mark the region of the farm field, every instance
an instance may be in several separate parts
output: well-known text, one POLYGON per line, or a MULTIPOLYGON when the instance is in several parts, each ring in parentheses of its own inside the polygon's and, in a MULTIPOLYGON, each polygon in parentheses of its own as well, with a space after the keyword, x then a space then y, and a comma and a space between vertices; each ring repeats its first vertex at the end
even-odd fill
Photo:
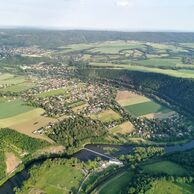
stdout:
POLYGON ((122 117, 117 113, 112 110, 112 109, 109 109, 105 110, 97 114, 95 114, 91 115, 92 120, 93 119, 96 119, 101 121, 103 122, 107 122, 120 119, 122 117))
POLYGON ((147 191, 146 192, 145 194, 168 194, 166 193, 171 194, 193 194, 194 192, 194 185, 192 184, 187 184, 185 183, 179 184, 168 181, 160 180, 158 180, 153 183, 151 188, 147 191))
POLYGON ((19 132, 32 137, 41 139, 46 140, 50 142, 52 142, 49 138, 43 135, 38 134, 34 134, 33 132, 38 129, 46 126, 50 123, 56 122, 58 120, 51 118, 42 116, 42 115, 44 112, 44 110, 40 108, 37 108, 30 111, 22 113, 12 117, 1 119, 0 120, 0 128, 4 128, 8 127, 14 129, 19 132))
POLYGON ((20 114, 30 111, 34 109, 34 107, 29 106, 25 105, 25 103, 21 100, 17 99, 15 100, 13 99, 9 101, 0 102, 0 119, 3 119, 15 116, 19 114, 20 114))
POLYGON ((150 118, 164 118, 172 114, 172 113, 174 114, 171 110, 155 102, 144 96, 137 94, 136 93, 124 90, 125 91, 119 91, 117 92, 116 101, 130 114, 137 117, 142 116, 150 118))
POLYGON ((65 89, 60 88, 62 89, 53 90, 45 92, 40 93, 36 96, 41 97, 48 97, 61 95, 65 95, 67 92, 66 93, 65 89))
POLYGON ((25 82, 18 84, 10 86, 9 86, 5 88, 0 89, 0 91, 5 92, 14 92, 16 93, 24 91, 31 88, 35 86, 35 84, 34 84, 30 81, 25 81, 25 82))
POLYGON ((138 103, 133 105, 125 106, 124 108, 128 113, 132 114, 132 115, 137 117, 145 115, 152 113, 168 113, 170 110, 163 106, 158 104, 159 103, 152 102, 154 101, 148 101, 150 102, 138 103))
POLYGON ((175 175, 180 176, 187 175, 187 170, 182 167, 179 165, 175 163, 168 161, 160 161, 162 162, 157 162, 143 166, 142 168, 145 173, 155 174, 159 174, 163 173, 169 175, 175 175))
POLYGON ((132 132, 134 128, 132 124, 129 122, 125 122, 121 124, 117 126, 116 126, 113 128, 109 129, 109 132, 113 134, 128 134, 132 132))
POLYGON ((148 102, 150 101, 150 99, 146 97, 135 93, 130 91, 124 90, 123 91, 119 91, 117 92, 116 101, 122 106, 127 106, 139 103, 148 102))
POLYGON ((133 175, 132 172, 128 172, 126 171, 124 172, 123 172, 115 176, 106 182, 98 189, 97 193, 102 194, 117 194, 124 188, 128 185, 133 175))

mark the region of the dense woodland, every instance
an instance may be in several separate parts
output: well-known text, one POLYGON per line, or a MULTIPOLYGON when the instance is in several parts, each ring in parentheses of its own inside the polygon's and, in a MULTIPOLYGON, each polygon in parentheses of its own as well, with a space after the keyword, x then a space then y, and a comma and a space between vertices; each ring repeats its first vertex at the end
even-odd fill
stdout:
POLYGON ((159 32, 117 32, 111 31, 113 32, 99 31, 85 31, 79 30, 75 31, 71 30, 64 31, 60 31, 34 30, 25 29, 5 30, 2 29, 0 36, 0 44, 7 46, 25 46, 38 45, 47 48, 55 48, 57 47, 75 43, 85 43, 101 41, 124 40, 150 41, 155 42, 194 42, 194 33, 181 33, 159 32))
POLYGON ((52 131, 47 135, 56 142, 61 144, 65 146, 66 148, 77 147, 88 141, 89 141, 93 138, 94 139, 99 137, 106 133, 101 122, 99 121, 92 120, 89 118, 78 115, 78 116, 66 119, 62 122, 58 123, 52 127, 52 131))

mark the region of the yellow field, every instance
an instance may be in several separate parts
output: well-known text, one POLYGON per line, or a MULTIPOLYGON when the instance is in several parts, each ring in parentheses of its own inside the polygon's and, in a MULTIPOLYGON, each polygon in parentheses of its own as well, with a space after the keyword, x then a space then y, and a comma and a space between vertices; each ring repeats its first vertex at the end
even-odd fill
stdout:
POLYGON ((118 91, 116 98, 116 101, 122 106, 127 106, 131 105, 145 102, 149 102, 151 100, 145 97, 129 91, 118 91))
POLYGON ((129 122, 127 122, 129 121, 125 122, 113 128, 109 129, 109 132, 115 134, 127 134, 131 133, 134 129, 133 125, 129 122))
POLYGON ((42 127, 44 127, 50 123, 56 122, 58 120, 51 118, 42 116, 42 115, 44 112, 44 110, 40 108, 38 108, 31 111, 29 111, 25 113, 19 114, 19 115, 4 119, 0 119, 0 128, 4 128, 8 127, 16 130, 21 133, 25 134, 29 136, 46 140, 51 142, 51 140, 47 137, 43 135, 35 134, 33 132, 38 129, 42 127))
POLYGON ((96 119, 101 121, 103 122, 107 122, 120 119, 122 117, 117 113, 112 110, 113 109, 108 109, 104 111, 103 111, 98 114, 91 115, 92 120, 93 119, 96 119))

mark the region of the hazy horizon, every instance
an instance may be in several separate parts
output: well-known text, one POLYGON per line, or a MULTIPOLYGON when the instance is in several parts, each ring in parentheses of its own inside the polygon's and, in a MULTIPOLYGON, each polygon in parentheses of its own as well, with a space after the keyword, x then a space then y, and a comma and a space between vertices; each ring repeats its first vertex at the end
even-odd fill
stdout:
POLYGON ((18 1, 8 0, 1 3, 0 12, 0 28, 30 28, 64 30, 92 30, 115 31, 138 32, 194 32, 194 25, 192 21, 194 17, 194 1, 190 0, 185 1, 179 0, 162 0, 164 1, 156 0, 105 0, 107 1, 99 0, 58 0, 57 2, 53 0, 16 0, 18 1))

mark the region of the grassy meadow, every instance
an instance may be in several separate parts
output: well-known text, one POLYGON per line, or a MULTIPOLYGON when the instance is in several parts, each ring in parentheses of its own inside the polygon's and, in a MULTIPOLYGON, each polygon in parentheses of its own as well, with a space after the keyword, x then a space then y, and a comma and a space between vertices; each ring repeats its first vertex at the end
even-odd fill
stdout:
POLYGON ((174 183, 170 181, 158 180, 159 181, 155 181, 152 186, 145 194, 193 194, 194 192, 194 185, 192 184, 188 184, 184 183, 180 184, 174 183))
POLYGON ((157 162, 146 165, 142 167, 142 168, 145 173, 154 174, 160 174, 162 173, 168 175, 183 176, 188 174, 186 173, 188 173, 186 169, 185 169, 181 166, 175 163, 168 161, 159 161, 161 162, 157 162))
POLYGON ((102 194, 118 194, 121 190, 127 186, 128 186, 129 183, 133 175, 132 172, 124 171, 126 172, 123 172, 115 176, 106 182, 98 189, 97 193, 102 194))

